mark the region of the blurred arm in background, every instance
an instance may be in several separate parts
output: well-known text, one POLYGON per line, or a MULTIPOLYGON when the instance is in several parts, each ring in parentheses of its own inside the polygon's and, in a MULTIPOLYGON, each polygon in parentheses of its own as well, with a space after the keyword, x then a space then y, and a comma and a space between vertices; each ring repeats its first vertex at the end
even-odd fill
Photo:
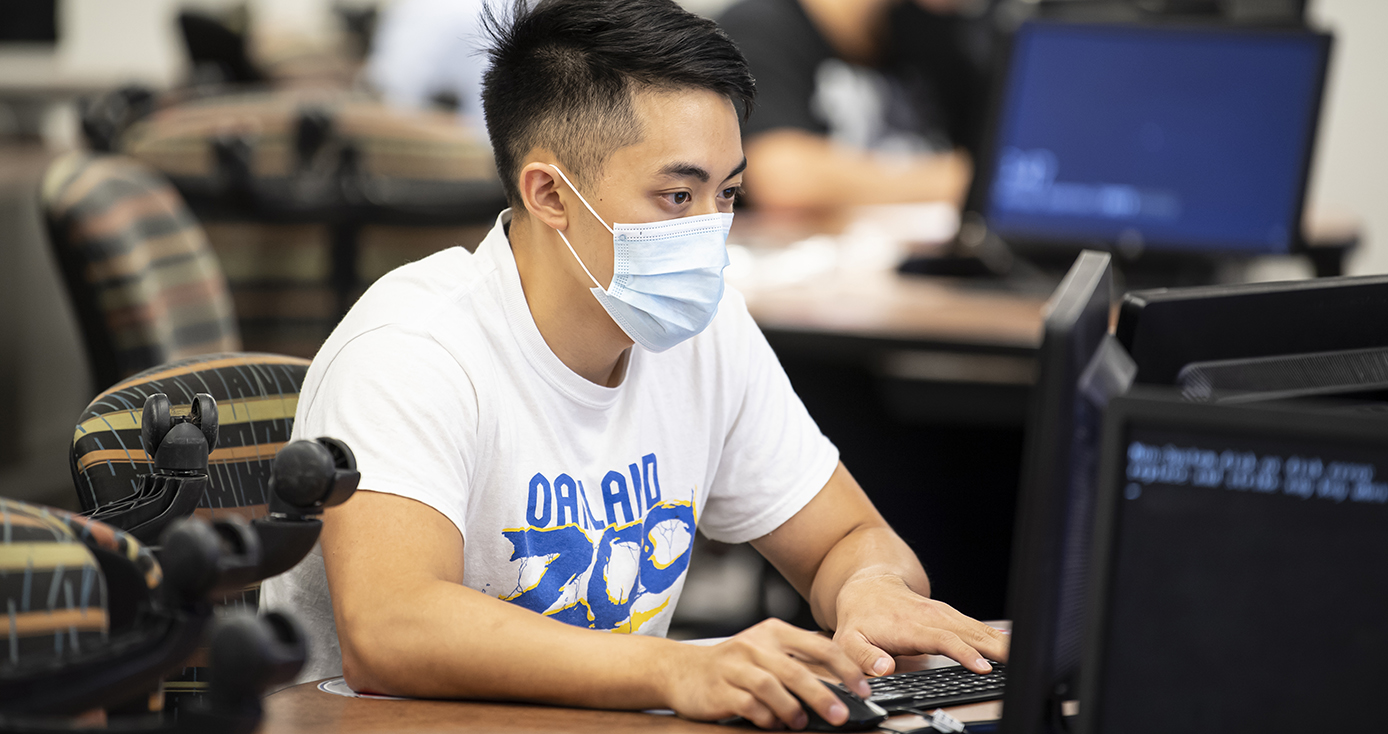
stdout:
POLYGON ((953 13, 968 0, 740 0, 718 20, 747 57, 758 84, 758 103, 742 131, 749 164, 745 184, 750 203, 768 209, 820 208, 856 204, 945 201, 961 205, 972 176, 970 151, 980 136, 987 93, 987 38, 982 23, 953 13))
POLYGON ((488 63, 480 18, 484 0, 399 0, 384 6, 372 45, 366 73, 370 82, 391 106, 404 109, 424 109, 434 107, 454 107, 466 123, 487 140, 481 104, 481 80, 488 63))

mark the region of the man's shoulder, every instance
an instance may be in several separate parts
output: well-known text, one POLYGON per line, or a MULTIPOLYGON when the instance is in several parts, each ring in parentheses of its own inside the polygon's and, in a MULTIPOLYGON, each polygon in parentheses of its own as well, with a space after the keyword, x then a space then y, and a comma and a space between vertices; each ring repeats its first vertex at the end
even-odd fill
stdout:
POLYGON ((353 307, 344 322, 353 321, 372 326, 382 323, 421 323, 435 316, 440 309, 473 309, 479 307, 479 298, 487 295, 487 285, 496 268, 489 258, 469 252, 461 247, 451 247, 397 268, 373 283, 353 307))
POLYGON ((313 360, 308 379, 316 384, 326 379, 381 380, 431 377, 434 384, 442 380, 452 383, 471 381, 474 357, 489 352, 484 343, 503 320, 495 263, 483 253, 475 254, 456 246, 400 267, 383 276, 368 289, 329 336, 313 360))
MULTIPOLYGON (((457 245, 394 269, 371 285, 335 329, 324 347, 342 346, 362 334, 390 327, 409 333, 434 334, 444 342, 451 336, 460 336, 492 321, 489 317, 503 310, 502 273, 495 252, 497 232, 493 231, 473 253, 457 245)), ((507 246, 503 234, 500 246, 507 246)))

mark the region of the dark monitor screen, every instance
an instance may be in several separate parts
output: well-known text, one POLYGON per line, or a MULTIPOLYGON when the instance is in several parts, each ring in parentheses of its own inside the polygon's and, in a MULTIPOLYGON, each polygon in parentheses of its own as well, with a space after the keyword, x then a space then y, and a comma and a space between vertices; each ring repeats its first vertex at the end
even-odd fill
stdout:
POLYGON ((1027 734, 1042 731, 1064 697, 1074 697, 1068 688, 1079 665, 1089 555, 1091 516, 1102 410, 1111 394, 1125 390, 1134 370, 1122 349, 1108 333, 1111 309, 1112 277, 1109 254, 1083 251, 1047 305, 1043 341, 1038 358, 1039 372, 1026 425, 1027 434, 1007 604, 1013 625, 1001 730, 1005 734, 1027 734))
POLYGON ((1296 242, 1329 48, 1329 37, 1306 31, 1257 31, 1235 28, 1187 28, 1097 24, 1027 23, 1016 34, 995 124, 984 214, 990 228, 1010 242, 1071 243, 1230 253, 1286 253, 1296 242))
POLYGON ((1388 543, 1388 419, 1317 411, 1303 406, 1251 407, 1180 403, 1178 398, 1127 397, 1112 401, 1105 431, 1104 474, 1096 537, 1100 570, 1081 712, 1087 732, 1151 733, 1353 731, 1382 730, 1383 660, 1388 659, 1388 543))
POLYGON ((10 0, 6 2, 0 2, 0 43, 29 43, 52 44, 56 42, 58 37, 57 16, 57 0, 10 0))

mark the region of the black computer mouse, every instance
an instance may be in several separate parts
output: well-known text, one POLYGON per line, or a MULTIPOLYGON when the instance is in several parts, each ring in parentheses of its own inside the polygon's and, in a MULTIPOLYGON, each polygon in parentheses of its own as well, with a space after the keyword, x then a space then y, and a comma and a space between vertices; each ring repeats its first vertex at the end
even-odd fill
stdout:
POLYGON ((807 705, 803 705, 808 717, 806 730, 825 732, 853 732, 871 730, 886 719, 887 711, 875 703, 863 699, 840 684, 833 684, 826 681, 820 681, 832 691, 848 709, 848 718, 843 724, 835 726, 823 719, 814 709, 807 705))

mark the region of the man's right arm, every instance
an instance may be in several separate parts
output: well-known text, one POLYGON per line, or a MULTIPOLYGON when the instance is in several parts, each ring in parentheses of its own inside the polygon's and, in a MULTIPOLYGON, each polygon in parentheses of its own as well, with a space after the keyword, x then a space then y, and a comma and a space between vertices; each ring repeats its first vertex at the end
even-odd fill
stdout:
POLYGON ((972 166, 968 156, 962 152, 898 155, 889 157, 835 143, 827 136, 792 128, 777 128, 754 136, 745 143, 748 165, 744 183, 749 198, 763 209, 808 209, 846 206, 938 201, 962 205, 971 180, 972 166))
POLYGON ((347 682, 353 689, 416 697, 520 700, 570 706, 629 709, 669 708, 692 719, 716 719, 740 714, 764 728, 781 722, 796 729, 804 724, 804 714, 792 691, 832 722, 846 719, 846 711, 799 660, 819 663, 862 693, 867 685, 857 666, 828 638, 774 621, 761 624, 723 644, 710 647, 690 646, 656 637, 605 633, 569 626, 463 586, 463 539, 451 521, 426 504, 390 494, 362 490, 348 502, 327 512, 321 542, 347 682))

